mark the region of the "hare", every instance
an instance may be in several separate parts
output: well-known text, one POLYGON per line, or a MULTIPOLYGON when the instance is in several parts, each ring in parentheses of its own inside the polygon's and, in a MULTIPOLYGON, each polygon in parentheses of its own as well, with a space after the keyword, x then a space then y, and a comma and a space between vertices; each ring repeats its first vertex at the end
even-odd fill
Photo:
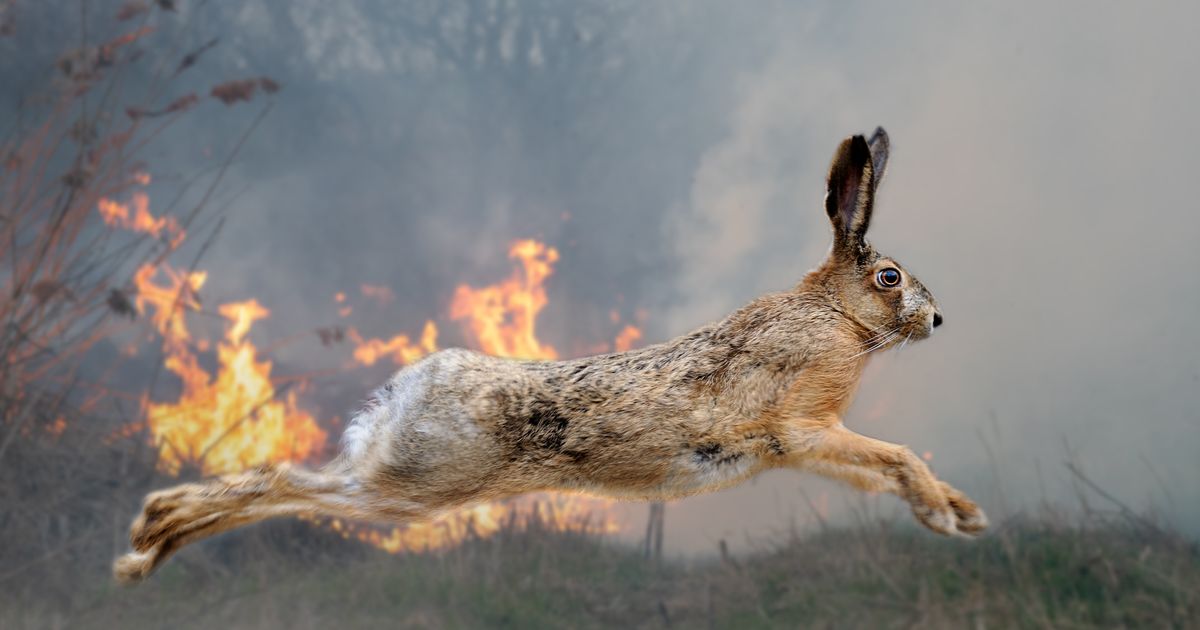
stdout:
POLYGON ((930 292, 895 260, 878 253, 865 238, 889 152, 889 136, 879 127, 869 140, 858 134, 844 140, 836 150, 828 173, 825 209, 833 228, 833 244, 827 259, 791 290, 760 297, 724 319, 667 342, 627 352, 554 362, 501 359, 461 349, 443 350, 399 371, 373 395, 344 431, 341 454, 318 473, 282 463, 151 493, 131 528, 132 552, 115 560, 114 575, 121 581, 140 581, 182 545, 217 533, 276 516, 310 513, 369 520, 411 521, 464 505, 538 491, 576 491, 637 500, 673 499, 729 487, 771 468, 794 468, 836 478, 866 491, 894 493, 909 503, 918 522, 941 534, 976 535, 988 526, 984 513, 964 494, 938 479, 910 449, 856 434, 841 423, 870 355, 904 342, 926 338, 944 321, 930 292))

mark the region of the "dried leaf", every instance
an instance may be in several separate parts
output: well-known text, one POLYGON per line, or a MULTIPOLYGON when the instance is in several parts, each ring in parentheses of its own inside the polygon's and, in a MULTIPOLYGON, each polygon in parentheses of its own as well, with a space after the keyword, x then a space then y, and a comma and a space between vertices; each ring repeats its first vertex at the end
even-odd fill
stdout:
POLYGON ((125 316, 132 320, 136 318, 136 310, 133 304, 122 290, 118 289, 112 289, 107 298, 107 303, 110 309, 115 313, 121 316, 125 316))
POLYGON ((59 282, 52 280, 43 280, 36 283, 31 287, 30 292, 37 301, 43 304, 47 302, 64 288, 59 282))
POLYGON ((343 328, 339 327, 328 327, 324 328, 320 328, 316 330, 318 336, 323 346, 327 347, 337 343, 343 342, 345 338, 345 332, 343 328))
POLYGON ((264 76, 259 79, 259 83, 264 92, 269 94, 273 94, 279 91, 280 85, 272 79, 264 76))
POLYGON ((100 46, 101 50, 115 51, 115 49, 129 44, 134 42, 148 34, 152 33, 155 29, 149 26, 144 26, 135 31, 121 35, 100 46))
POLYGON ((64 52, 57 60, 56 65, 60 72, 67 77, 74 77, 78 67, 84 65, 80 63, 84 60, 84 55, 83 50, 75 49, 64 52))
POLYGON ((194 93, 190 93, 176 99, 167 105, 162 113, 173 113, 185 111, 193 107, 199 101, 199 97, 194 93))
POLYGON ((146 110, 135 107, 127 107, 125 112, 128 117, 134 120, 142 118, 151 118, 185 111, 191 108, 199 101, 199 97, 194 93, 190 93, 177 98, 161 109, 157 110, 146 110))
POLYGON ((146 3, 139 0, 129 0, 120 7, 116 15, 117 21, 126 21, 149 11, 149 7, 146 3))
POLYGON ((78 165, 64 174, 61 178, 62 183, 69 188, 80 189, 84 187, 89 180, 92 174, 91 170, 84 165, 78 165))
POLYGON ((98 46, 77 48, 65 51, 56 62, 57 68, 65 75, 78 82, 88 81, 95 78, 99 69, 109 67, 116 63, 118 50, 122 47, 132 43, 155 30, 151 27, 142 27, 133 32, 127 33, 98 46))
POLYGON ((202 54, 216 45, 220 39, 214 38, 200 47, 184 56, 176 70, 175 73, 177 75, 196 63, 202 54))
POLYGON ((253 79, 231 81, 214 86, 211 91, 211 96, 220 100, 227 105, 231 105, 236 102, 241 101, 249 102, 252 98, 255 91, 258 86, 258 81, 253 79))

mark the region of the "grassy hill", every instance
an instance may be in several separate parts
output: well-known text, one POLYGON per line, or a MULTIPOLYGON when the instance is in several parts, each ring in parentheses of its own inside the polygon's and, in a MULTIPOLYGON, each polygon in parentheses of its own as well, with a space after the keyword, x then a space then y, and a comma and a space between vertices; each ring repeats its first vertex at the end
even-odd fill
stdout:
POLYGON ((827 628, 1200 627, 1200 546, 1138 521, 1103 519, 1086 525, 1047 518, 1011 520, 980 541, 948 540, 901 525, 866 524, 778 542, 741 557, 715 553, 705 559, 648 561, 635 549, 609 540, 536 530, 506 533, 440 553, 393 556, 341 540, 299 523, 274 523, 188 549, 146 584, 122 589, 108 579, 102 557, 89 566, 62 567, 8 586, 0 598, 0 627, 161 628, 601 628, 827 628))

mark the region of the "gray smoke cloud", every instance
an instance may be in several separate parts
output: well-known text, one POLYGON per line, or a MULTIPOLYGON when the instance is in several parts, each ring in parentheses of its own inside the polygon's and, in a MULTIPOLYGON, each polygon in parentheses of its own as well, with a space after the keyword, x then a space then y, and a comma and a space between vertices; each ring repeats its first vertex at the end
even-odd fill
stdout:
MULTIPOLYGON (((213 274, 205 297, 214 302, 255 297, 274 312, 254 333, 268 341, 338 320, 331 295, 364 282, 390 286, 400 298, 387 308, 359 302, 351 322, 368 334, 416 333, 427 317, 443 320, 455 285, 492 283, 508 274, 507 245, 515 238, 538 237, 562 250, 538 331, 564 354, 575 354, 614 335, 609 310, 630 322, 644 309, 647 342, 663 340, 721 316, 762 292, 788 288, 825 256, 830 235, 821 207, 826 162, 841 137, 884 125, 895 145, 870 234, 876 246, 914 270, 939 298, 948 323, 930 340, 875 359, 846 423, 858 431, 930 452, 935 470, 1001 516, 1049 500, 1074 500, 1063 462, 1070 452, 1098 483, 1136 507, 1152 507, 1191 531, 1200 531, 1200 377, 1196 240, 1200 219, 1190 186, 1198 128, 1195 74, 1197 6, 1076 3, 878 7, 833 2, 455 3, 300 2, 181 5, 195 45, 218 33, 222 43, 195 69, 199 82, 267 74, 285 85, 273 109, 231 168, 224 188, 230 220, 203 264, 213 274)), ((710 549, 716 539, 756 539, 812 517, 804 495, 842 515, 860 499, 820 480, 778 471, 737 489, 675 503, 667 511, 667 544, 674 550, 710 549)), ((255 111, 206 108, 173 131, 161 163, 183 173, 226 154, 255 111)), ((318 384, 307 396, 330 413, 344 413, 387 372, 356 370, 318 384)), ((322 348, 314 339, 279 349, 279 369, 300 372, 344 366, 345 353, 322 348)), ((39 52, 2 39, 3 77, 27 80, 39 52)), ((868 499, 869 509, 904 515, 898 501, 868 499)), ((645 508, 629 505, 627 515, 635 532, 645 508)), ((444 325, 443 343, 461 342, 453 325, 444 325)))
MULTIPOLYGON (((1196 8, 1076 5, 1009 5, 991 8, 949 6, 892 16, 869 10, 840 12, 796 11, 812 20, 794 36, 772 32, 782 42, 766 63, 743 78, 728 137, 703 153, 688 209, 678 221, 694 225, 676 245, 686 297, 671 308, 674 322, 716 317, 753 293, 788 286, 799 270, 821 258, 829 240, 818 208, 825 157, 841 136, 885 123, 894 140, 893 157, 870 234, 875 245, 911 267, 939 297, 949 325, 929 342, 877 361, 847 422, 857 430, 931 452, 937 472, 979 495, 995 511, 1013 511, 1043 498, 1070 500, 1063 459, 1076 456, 1101 485, 1137 506, 1153 505, 1194 531, 1200 514, 1197 340, 1198 285, 1191 277, 1200 225, 1186 182, 1195 163, 1197 87, 1185 78, 1197 50, 1184 31, 1196 8)), ((777 500, 793 506, 796 479, 775 476, 742 492, 745 511, 724 509, 722 496, 681 508, 696 522, 727 513, 711 531, 735 532, 741 515, 777 500)))

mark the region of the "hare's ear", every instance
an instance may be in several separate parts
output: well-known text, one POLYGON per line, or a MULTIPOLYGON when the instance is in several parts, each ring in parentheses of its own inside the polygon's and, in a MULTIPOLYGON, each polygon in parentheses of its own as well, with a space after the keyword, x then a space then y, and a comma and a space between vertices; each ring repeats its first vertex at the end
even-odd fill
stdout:
POLYGON ((832 160, 828 177, 825 204, 827 213, 833 225, 835 249, 849 248, 856 249, 863 244, 872 212, 875 187, 873 157, 866 139, 861 135, 856 135, 843 141, 838 148, 832 160))
POLYGON ((886 131, 881 127, 877 127, 873 134, 868 140, 868 144, 873 168, 874 186, 877 190, 884 176, 886 170, 890 149, 890 140, 886 131))

